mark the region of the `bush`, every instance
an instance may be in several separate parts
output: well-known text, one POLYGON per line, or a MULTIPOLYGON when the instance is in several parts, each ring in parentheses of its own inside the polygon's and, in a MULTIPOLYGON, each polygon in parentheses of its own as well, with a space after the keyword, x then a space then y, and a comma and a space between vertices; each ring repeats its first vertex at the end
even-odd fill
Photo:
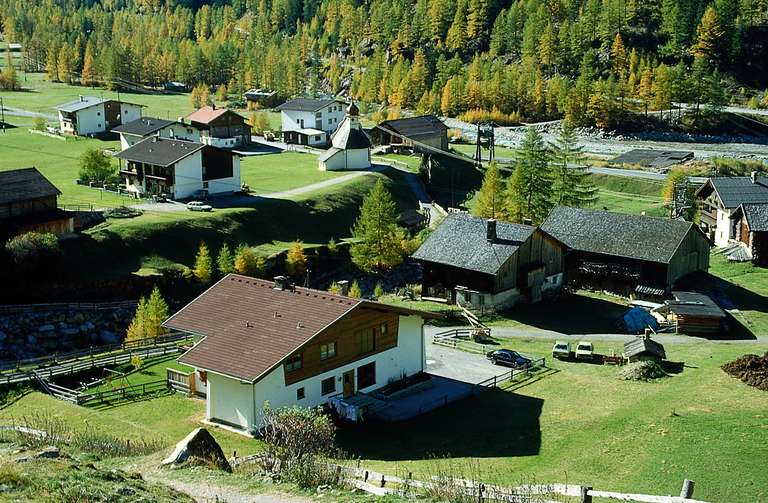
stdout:
POLYGON ((45 119, 41 117, 36 117, 33 121, 33 129, 37 131, 46 131, 47 125, 47 123, 45 119))
POLYGON ((17 236, 8 241, 5 248, 12 261, 19 266, 18 270, 22 273, 41 275, 55 268, 61 256, 61 250, 56 236, 50 233, 29 232, 17 236))
POLYGON ((103 183, 111 180, 117 175, 117 168, 112 163, 110 158, 100 149, 88 149, 80 156, 80 165, 79 178, 87 182, 96 182, 103 183))

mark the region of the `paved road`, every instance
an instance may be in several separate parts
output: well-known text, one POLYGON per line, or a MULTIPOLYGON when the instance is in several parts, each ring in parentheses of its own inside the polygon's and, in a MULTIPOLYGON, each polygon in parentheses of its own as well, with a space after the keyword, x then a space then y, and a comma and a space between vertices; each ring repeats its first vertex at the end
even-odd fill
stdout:
POLYGON ((10 107, 8 105, 3 106, 3 110, 6 114, 14 116, 23 117, 40 117, 45 119, 54 121, 58 119, 56 115, 37 112, 21 109, 14 107, 10 107))
POLYGON ((431 334, 426 329, 434 327, 425 327, 426 372, 435 375, 470 383, 475 384, 505 372, 506 368, 495 366, 482 355, 471 353, 433 344, 431 334))

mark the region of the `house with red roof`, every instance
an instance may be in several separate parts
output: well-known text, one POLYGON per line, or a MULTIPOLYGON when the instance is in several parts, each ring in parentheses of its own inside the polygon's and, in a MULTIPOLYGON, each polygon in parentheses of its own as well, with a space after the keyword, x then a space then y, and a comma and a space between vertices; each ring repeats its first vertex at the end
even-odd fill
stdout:
POLYGON ((233 148, 251 143, 251 128, 243 116, 231 110, 218 107, 214 104, 200 108, 187 117, 188 122, 193 126, 201 130, 200 140, 203 144, 220 148, 233 148))

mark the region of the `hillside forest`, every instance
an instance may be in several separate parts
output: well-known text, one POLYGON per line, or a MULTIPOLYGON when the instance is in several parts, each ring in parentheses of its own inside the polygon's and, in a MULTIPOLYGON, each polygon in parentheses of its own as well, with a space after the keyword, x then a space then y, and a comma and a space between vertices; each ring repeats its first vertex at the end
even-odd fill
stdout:
POLYGON ((51 80, 116 88, 139 85, 158 87, 168 82, 215 87, 237 95, 250 88, 275 89, 282 98, 308 93, 341 94, 371 104, 474 119, 491 118, 504 123, 567 117, 576 125, 616 126, 626 108, 667 110, 675 100, 696 104, 703 110, 714 109, 732 101, 768 107, 768 0, 372 0, 366 3, 354 0, 42 0, 0 0, 0 27, 6 41, 24 44, 23 71, 45 71, 51 80))

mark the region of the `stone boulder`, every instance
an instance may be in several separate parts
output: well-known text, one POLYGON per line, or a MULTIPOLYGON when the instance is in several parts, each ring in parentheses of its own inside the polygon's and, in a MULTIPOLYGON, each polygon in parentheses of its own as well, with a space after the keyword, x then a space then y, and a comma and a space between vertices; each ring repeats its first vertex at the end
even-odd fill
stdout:
POLYGON ((197 428, 176 445, 174 450, 167 458, 162 461, 163 465, 179 464, 184 462, 191 458, 198 459, 211 464, 224 471, 231 472, 232 469, 221 448, 211 434, 204 428, 197 428))

